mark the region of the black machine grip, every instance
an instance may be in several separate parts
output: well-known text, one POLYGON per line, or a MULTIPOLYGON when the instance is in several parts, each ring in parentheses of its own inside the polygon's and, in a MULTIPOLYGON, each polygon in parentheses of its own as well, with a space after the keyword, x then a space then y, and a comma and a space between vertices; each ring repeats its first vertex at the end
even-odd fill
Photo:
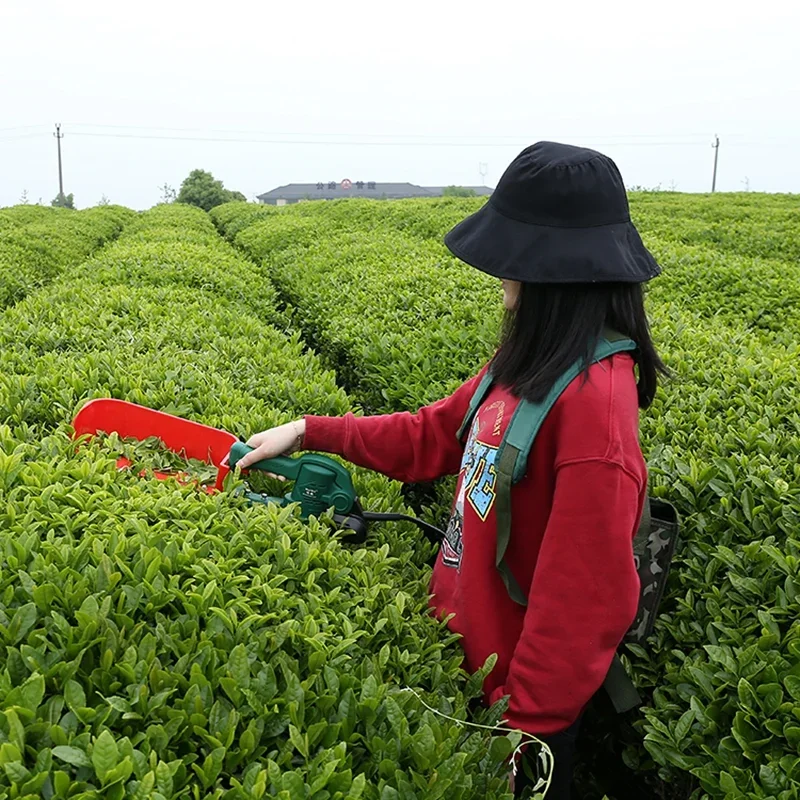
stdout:
POLYGON ((367 523, 362 517, 354 514, 347 515, 341 514, 334 514, 333 519, 340 529, 348 531, 342 535, 342 540, 347 543, 360 544, 365 543, 367 536, 367 523))
POLYGON ((404 514, 396 513, 360 512, 360 516, 367 521, 405 521, 414 523, 420 528, 432 544, 439 544, 444 537, 444 532, 434 526, 419 519, 404 514))

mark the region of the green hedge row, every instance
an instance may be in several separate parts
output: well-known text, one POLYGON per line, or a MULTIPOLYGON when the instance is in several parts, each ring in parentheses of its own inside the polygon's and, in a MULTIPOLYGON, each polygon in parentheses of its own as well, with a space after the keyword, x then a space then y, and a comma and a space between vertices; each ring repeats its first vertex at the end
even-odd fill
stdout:
POLYGON ((267 205, 260 205, 247 202, 231 202, 212 209, 212 217, 216 226, 223 230, 227 238, 233 239, 238 232, 244 228, 279 213, 279 208, 267 205))
MULTIPOLYGON (((403 523, 374 527, 367 547, 343 545, 326 518, 303 525, 292 508, 250 507, 232 492, 207 497, 193 489, 117 473, 111 449, 96 441, 75 450, 68 424, 83 401, 100 395, 128 399, 246 435, 306 413, 341 414, 354 406, 296 335, 283 334, 269 281, 218 237, 202 241, 211 230, 205 213, 176 207, 145 213, 120 240, 7 311, 0 320, 0 642, 0 798, 309 798, 317 800, 508 797, 504 763, 512 740, 476 732, 426 711, 409 687, 442 713, 466 720, 468 704, 480 693, 481 676, 466 676, 455 639, 427 613, 427 555, 417 530, 403 523)), ((403 510, 399 484, 358 469, 353 476, 366 508, 403 510)), ((476 716, 484 724, 497 719, 497 709, 476 716)))
MULTIPOLYGON (((797 234, 797 208, 785 198, 756 195, 702 197, 643 193, 632 195, 632 213, 648 243, 665 270, 664 276, 651 287, 656 295, 684 299, 688 307, 710 316, 719 315, 739 327, 743 321, 754 329, 795 338, 798 330, 797 306, 800 281, 800 246, 797 234)), ((451 260, 441 239, 452 226, 486 202, 481 198, 446 198, 434 200, 412 200, 389 203, 345 200, 322 204, 308 203, 285 209, 243 203, 220 206, 211 213, 219 229, 232 242, 243 229, 250 229, 240 243, 254 259, 273 258, 279 250, 327 242, 331 236, 344 232, 371 231, 391 236, 395 232, 422 239, 445 261, 451 260)))
POLYGON ((800 336, 800 316, 796 311, 800 304, 800 263, 769 258, 756 259, 703 246, 669 243, 653 237, 649 245, 664 269, 663 274, 648 289, 653 304, 675 303, 706 317, 723 320, 735 331, 759 334, 767 347, 782 341, 791 345, 800 336))
POLYGON ((714 195, 636 194, 630 198, 633 216, 645 236, 656 236, 670 242, 704 246, 723 252, 754 258, 770 258, 795 262, 800 256, 800 243, 797 236, 798 204, 796 196, 743 193, 714 195))
MULTIPOLYGON (((716 798, 795 797, 800 787, 795 720, 800 720, 800 701, 793 675, 800 675, 800 651, 795 643, 800 536, 800 414, 798 400, 800 346, 788 336, 773 335, 768 324, 756 333, 744 327, 763 315, 767 296, 793 292, 785 278, 766 271, 759 286, 760 263, 753 263, 755 278, 747 290, 745 260, 695 248, 682 248, 648 296, 654 333, 673 375, 642 420, 643 442, 651 468, 654 492, 672 499, 684 517, 685 535, 656 632, 647 650, 632 650, 628 666, 651 700, 640 729, 647 735, 644 747, 632 747, 625 756, 632 767, 647 771, 656 762, 666 780, 688 772, 701 784, 700 795, 716 798), (704 284, 698 273, 702 264, 711 274, 704 284)), ((492 316, 501 302, 498 289, 476 272, 447 258, 440 243, 395 231, 399 211, 393 203, 373 203, 365 217, 364 204, 352 203, 353 223, 348 225, 347 206, 343 203, 298 205, 238 231, 234 240, 268 272, 311 341, 341 372, 348 387, 374 411, 412 409, 441 397, 490 354, 496 331, 492 316), (385 208, 388 223, 375 222, 385 208)), ((228 212, 222 231, 234 224, 235 215, 228 212)))
MULTIPOLYGON (((632 217, 649 243, 656 238, 668 243, 704 246, 722 252, 753 258, 771 258, 792 262, 800 258, 800 243, 797 236, 798 205, 796 196, 747 193, 739 194, 687 195, 672 193, 633 192, 630 196, 632 217)), ((324 203, 304 203, 282 209, 254 204, 228 204, 211 211, 218 225, 231 240, 244 226, 271 215, 287 213, 291 218, 308 217, 338 228, 375 231, 389 229, 441 243, 442 238, 449 229, 486 202, 485 198, 436 198, 386 202, 370 200, 342 200, 324 203)))
POLYGON ((70 210, 37 205, 20 204, 16 206, 0 208, 0 230, 7 229, 37 222, 51 221, 60 215, 64 216, 72 213, 70 210))
MULTIPOLYGON (((428 398, 442 397, 477 372, 489 354, 487 343, 492 341, 500 321, 500 284, 443 255, 438 246, 398 233, 384 233, 377 248, 370 234, 336 232, 315 240, 308 246, 293 247, 274 254, 269 261, 270 276, 295 312, 294 321, 304 330, 312 333, 319 350, 330 357, 350 390, 372 411, 417 407, 428 398)), ((247 249, 248 230, 239 235, 239 242, 247 249)))
POLYGON ((83 260, 93 251, 117 237, 125 224, 135 217, 135 212, 124 208, 113 206, 76 211, 20 206, 20 214, 13 214, 16 208, 8 209, 4 212, 13 224, 0 229, 0 308, 11 305, 36 288, 50 281, 64 269, 83 260))
MULTIPOLYGON (((371 412, 416 407, 448 392, 479 369, 490 352, 487 348, 499 324, 500 283, 471 269, 445 254, 439 244, 384 227, 377 245, 372 220, 364 232, 355 222, 351 232, 323 205, 318 219, 310 213, 311 204, 293 207, 303 211, 303 215, 279 213, 245 227, 235 226, 226 205, 214 210, 220 229, 234 240, 257 264, 262 265, 289 307, 293 322, 333 368, 350 392, 371 412)), ((374 217, 376 213, 377 202, 367 208, 374 217)), ((359 204, 355 203, 356 220, 361 220, 359 204)), ((343 209, 349 201, 331 205, 343 209)))

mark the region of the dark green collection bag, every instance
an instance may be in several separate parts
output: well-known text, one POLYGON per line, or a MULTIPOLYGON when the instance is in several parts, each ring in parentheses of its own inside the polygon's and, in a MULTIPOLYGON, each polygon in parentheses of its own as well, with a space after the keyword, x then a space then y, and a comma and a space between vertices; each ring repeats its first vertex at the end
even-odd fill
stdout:
MULTIPOLYGON (((536 436, 546 416, 564 390, 583 370, 582 363, 576 363, 559 378, 545 399, 535 404, 523 400, 518 404, 499 447, 496 459, 496 509, 497 531, 496 564, 511 598, 522 605, 527 605, 527 600, 504 558, 511 535, 511 487, 525 476, 528 456, 536 436)), ((665 588, 680 527, 677 512, 671 504, 648 495, 641 521, 633 542, 633 551, 641 585, 638 613, 623 642, 643 644, 652 632, 659 604, 665 588)), ((641 699, 617 654, 604 683, 604 688, 617 712, 622 713, 640 705, 641 699)), ((634 341, 609 331, 600 339, 591 362, 596 363, 618 353, 637 349, 634 341)), ((475 392, 458 434, 459 440, 463 441, 475 415, 493 383, 493 377, 487 372, 475 392)))

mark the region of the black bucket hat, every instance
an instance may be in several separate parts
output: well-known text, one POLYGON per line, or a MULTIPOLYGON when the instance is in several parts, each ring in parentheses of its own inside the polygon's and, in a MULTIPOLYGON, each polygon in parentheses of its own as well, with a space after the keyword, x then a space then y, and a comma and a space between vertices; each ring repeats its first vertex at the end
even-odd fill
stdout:
POLYGON ((631 221, 627 195, 619 169, 610 158, 593 150, 551 142, 540 142, 523 150, 506 170, 488 201, 479 211, 462 221, 445 236, 445 244, 457 258, 495 277, 533 283, 645 282, 657 276, 661 270, 631 221))

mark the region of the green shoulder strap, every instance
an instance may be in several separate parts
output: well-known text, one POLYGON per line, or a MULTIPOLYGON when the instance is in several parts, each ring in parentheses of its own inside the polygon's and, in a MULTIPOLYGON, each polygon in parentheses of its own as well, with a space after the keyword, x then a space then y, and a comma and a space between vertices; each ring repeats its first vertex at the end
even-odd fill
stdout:
POLYGON ((616 652, 602 687, 606 692, 614 708, 617 713, 624 713, 633 709, 641 704, 641 697, 633 681, 628 674, 618 653, 616 652))
POLYGON ((457 434, 457 439, 462 440, 465 434, 471 425, 474 417, 487 394, 493 382, 493 379, 489 370, 487 370, 471 398, 468 410, 457 434))
MULTIPOLYGON (((584 369, 583 363, 578 361, 559 378, 543 401, 534 404, 524 400, 518 404, 500 445, 495 464, 496 474, 496 519, 497 523, 496 566, 512 599, 522 605, 527 605, 527 599, 513 575, 505 559, 505 555, 511 536, 511 487, 525 476, 528 456, 534 440, 545 418, 565 389, 584 369)), ((636 349, 636 344, 631 340, 617 335, 612 342, 608 332, 597 344, 591 363, 596 363, 617 353, 636 349)))

